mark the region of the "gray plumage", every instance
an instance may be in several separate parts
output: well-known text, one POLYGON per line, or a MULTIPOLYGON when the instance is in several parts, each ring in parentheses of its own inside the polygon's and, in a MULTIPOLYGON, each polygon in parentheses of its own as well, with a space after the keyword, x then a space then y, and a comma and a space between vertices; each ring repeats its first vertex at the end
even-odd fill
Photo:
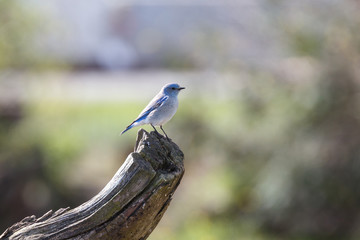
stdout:
POLYGON ((158 133, 155 126, 159 126, 164 133, 167 138, 169 138, 163 129, 162 126, 172 118, 176 112, 178 107, 178 101, 177 97, 179 92, 184 88, 175 83, 171 84, 166 84, 160 91, 150 102, 139 115, 121 134, 122 134, 134 127, 139 126, 146 124, 150 124, 154 129, 158 133))

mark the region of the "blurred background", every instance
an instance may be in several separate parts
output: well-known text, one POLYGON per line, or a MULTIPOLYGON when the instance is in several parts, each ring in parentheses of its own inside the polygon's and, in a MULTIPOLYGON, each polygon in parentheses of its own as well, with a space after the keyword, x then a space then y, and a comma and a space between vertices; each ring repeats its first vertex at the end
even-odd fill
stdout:
POLYGON ((118 135, 136 116, 165 83, 176 82, 187 88, 179 96, 180 105, 177 114, 164 128, 185 154, 186 173, 167 212, 149 239, 166 240, 192 240, 243 239, 264 240, 287 239, 301 240, 320 239, 360 239, 360 31, 359 1, 317 0, 290 1, 280 0, 235 0, 231 1, 199 0, 152 1, 78 0, 1 0, 0 8, 0 232, 28 215, 40 216, 49 210, 69 206, 73 208, 97 194, 111 178, 134 147, 137 129, 118 135))

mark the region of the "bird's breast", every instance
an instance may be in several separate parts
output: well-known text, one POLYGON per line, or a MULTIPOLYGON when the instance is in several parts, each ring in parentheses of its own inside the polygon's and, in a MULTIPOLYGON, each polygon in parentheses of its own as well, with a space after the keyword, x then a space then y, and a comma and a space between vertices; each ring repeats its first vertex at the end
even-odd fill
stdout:
POLYGON ((154 125, 162 125, 164 124, 172 118, 176 112, 178 107, 178 103, 177 99, 169 99, 165 102, 158 108, 149 114, 148 120, 149 122, 150 123, 154 125))

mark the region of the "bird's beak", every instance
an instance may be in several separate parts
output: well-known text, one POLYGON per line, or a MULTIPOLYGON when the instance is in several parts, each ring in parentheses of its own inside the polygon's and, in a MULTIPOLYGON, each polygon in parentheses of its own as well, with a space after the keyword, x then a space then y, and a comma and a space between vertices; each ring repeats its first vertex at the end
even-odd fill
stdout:
POLYGON ((179 91, 185 89, 185 87, 179 87, 178 89, 179 91))

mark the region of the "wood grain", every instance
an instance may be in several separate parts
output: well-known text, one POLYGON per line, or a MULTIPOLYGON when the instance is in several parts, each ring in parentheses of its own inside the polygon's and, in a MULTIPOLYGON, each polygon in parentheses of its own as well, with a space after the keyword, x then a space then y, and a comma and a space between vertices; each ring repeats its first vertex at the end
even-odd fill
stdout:
POLYGON ((51 210, 38 219, 34 216, 27 217, 10 227, 0 236, 1 240, 10 239, 8 240, 27 239, 31 240, 40 239, 111 239, 146 239, 155 228, 165 212, 184 173, 183 154, 177 145, 154 132, 149 133, 140 128, 137 138, 134 151, 129 155, 124 163, 103 190, 91 199, 74 209, 66 208, 54 212, 51 210))

